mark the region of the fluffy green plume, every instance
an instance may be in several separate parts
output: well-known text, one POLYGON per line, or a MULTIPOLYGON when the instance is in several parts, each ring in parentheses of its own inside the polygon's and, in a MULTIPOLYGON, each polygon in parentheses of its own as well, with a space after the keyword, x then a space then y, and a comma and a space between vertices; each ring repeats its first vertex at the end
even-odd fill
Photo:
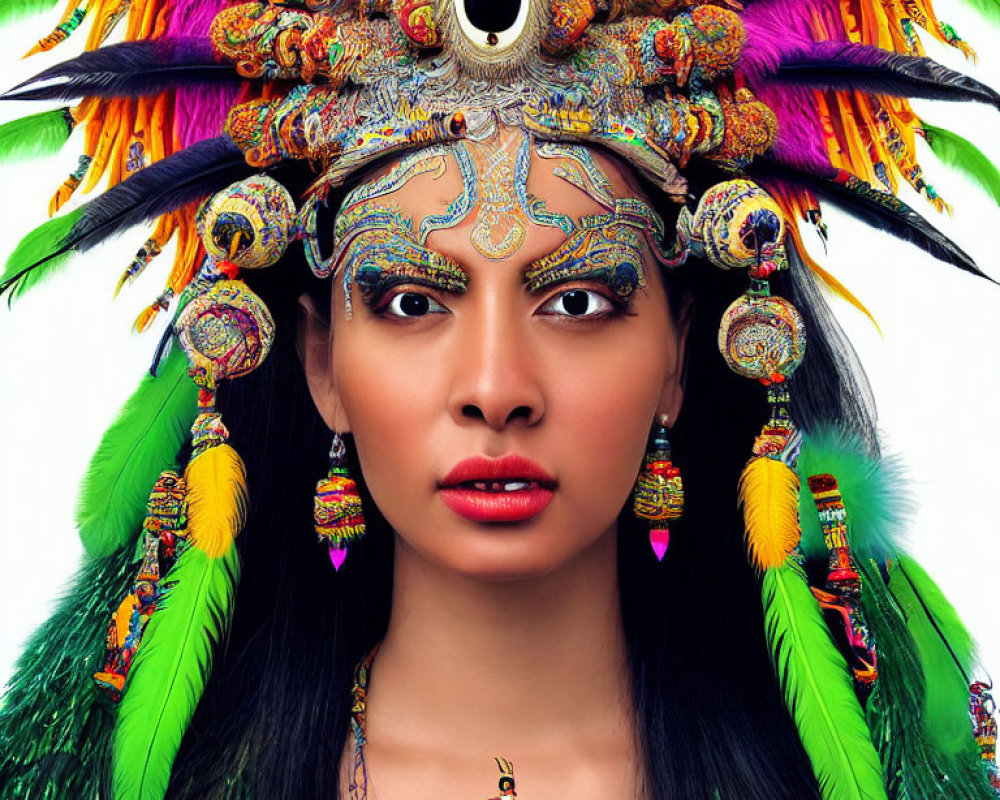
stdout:
POLYGON ((72 254, 69 250, 53 257, 53 253, 58 252, 61 243, 84 212, 82 208, 67 214, 48 220, 25 235, 8 258, 3 273, 0 277, 0 293, 10 290, 10 300, 19 296, 42 280, 55 272, 67 262, 72 254))
POLYGON ((65 144, 75 124, 68 107, 65 107, 20 118, 0 126, 0 161, 9 162, 53 155, 65 144))
POLYGON ((138 537, 144 517, 150 490, 163 470, 177 468, 177 457, 197 413, 197 387, 187 375, 187 360, 180 348, 174 348, 162 362, 157 377, 144 376, 140 385, 124 406, 115 421, 105 433, 84 477, 76 517, 81 539, 87 552, 96 556, 106 555, 130 543, 138 537))
POLYGON ((119 709, 115 728, 113 751, 113 783, 115 800, 162 800, 166 792, 172 765, 210 672, 213 648, 225 634, 231 614, 239 565, 236 547, 234 542, 223 556, 214 559, 195 546, 187 547, 163 581, 167 591, 150 619, 130 670, 119 709))
POLYGON ((925 698, 925 730, 934 745, 949 754, 957 754, 971 739, 969 713, 969 676, 974 662, 974 646, 971 638, 948 601, 924 570, 911 558, 902 555, 890 570, 889 588, 905 615, 908 628, 915 644, 926 685, 925 698))
POLYGON ((17 663, 0 708, 0 800, 23 800, 27 798, 97 798, 99 781, 108 763, 113 716, 100 700, 92 675, 102 667, 111 606, 115 605, 127 589, 134 569, 130 553, 122 552, 109 559, 86 559, 51 617, 32 635, 17 663))
MULTIPOLYGON (((946 165, 962 173, 990 195, 996 203, 1000 204, 1000 170, 973 143, 949 130, 937 127, 921 121, 920 125, 933 152, 946 165)), ((1000 1, 995 5, 1000 11, 1000 1)))
POLYGON ((988 781, 979 751, 973 740, 967 715, 962 749, 955 754, 944 753, 924 731, 927 688, 916 645, 910 633, 903 610, 886 586, 881 572, 874 562, 859 561, 862 577, 862 602, 865 618, 875 640, 879 659, 879 675, 876 687, 866 706, 866 715, 873 739, 881 759, 890 798, 947 798, 951 800, 996 800, 988 781))
POLYGON ((911 504, 905 489, 901 464, 896 457, 873 459, 858 434, 843 431, 835 426, 824 426, 804 436, 797 466, 801 487, 799 502, 802 551, 809 560, 826 560, 827 552, 812 493, 807 482, 807 476, 828 473, 836 478, 848 516, 851 546, 859 558, 883 561, 895 554, 911 504))
POLYGON ((965 0, 966 4, 976 10, 982 17, 995 23, 1000 25, 1000 0, 965 0))
POLYGON ((818 604, 797 564, 789 558, 782 566, 768 569, 763 576, 763 600, 767 635, 785 702, 793 717, 801 740, 819 784, 823 800, 885 800, 887 796, 883 783, 878 755, 874 747, 844 659, 834 644, 818 604))
POLYGON ((53 8, 57 4, 52 0, 4 0, 0 7, 0 25, 4 25, 32 15, 43 13, 53 8))

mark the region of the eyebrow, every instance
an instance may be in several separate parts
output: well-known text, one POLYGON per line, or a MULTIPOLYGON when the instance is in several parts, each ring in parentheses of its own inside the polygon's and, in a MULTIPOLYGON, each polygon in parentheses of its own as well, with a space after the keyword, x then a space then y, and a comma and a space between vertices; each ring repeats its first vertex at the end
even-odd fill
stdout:
MULTIPOLYGON (((369 305, 393 286, 410 283, 457 294, 467 291, 470 276, 455 260, 422 244, 414 234, 412 223, 397 207, 370 202, 355 205, 340 220, 344 237, 337 244, 332 259, 334 273, 343 268, 343 287, 347 317, 353 314, 352 289, 356 283, 364 301, 369 305)), ((628 300, 645 284, 643 245, 647 245, 661 263, 667 264, 660 244, 663 228, 662 220, 645 202, 637 198, 617 198, 613 211, 603 214, 585 215, 567 239, 552 252, 534 261, 525 268, 523 279, 529 291, 534 292, 562 283, 580 280, 596 280, 605 284, 621 298, 628 300)))
POLYGON ((334 271, 343 268, 343 289, 345 297, 345 310, 349 319, 353 314, 352 287, 356 283, 364 302, 370 304, 392 287, 403 284, 417 284, 451 293, 464 293, 468 288, 469 274, 454 260, 421 244, 413 235, 411 222, 397 208, 371 203, 354 215, 349 235, 338 244, 334 256, 334 271))
POLYGON ((577 280, 598 280, 608 285, 619 297, 628 300, 645 284, 643 257, 644 244, 655 251, 658 246, 657 235, 660 230, 647 207, 640 209, 619 199, 612 213, 583 216, 577 229, 553 252, 533 262, 525 269, 524 280, 529 290, 534 292, 559 284, 577 280), (635 214, 636 209, 642 211, 640 215, 635 214))

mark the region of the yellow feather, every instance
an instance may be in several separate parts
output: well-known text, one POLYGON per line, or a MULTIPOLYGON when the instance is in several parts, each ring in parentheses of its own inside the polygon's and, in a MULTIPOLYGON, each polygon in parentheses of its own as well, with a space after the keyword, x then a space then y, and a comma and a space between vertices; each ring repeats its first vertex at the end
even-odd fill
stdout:
POLYGON ((245 467, 238 453, 229 444, 220 444, 206 450, 192 459, 184 472, 188 490, 188 526, 192 543, 212 558, 218 558, 226 553, 244 525, 247 508, 247 492, 245 467))
POLYGON ((797 474, 780 460, 766 457, 757 457, 748 462, 741 475, 739 483, 739 502, 743 509, 748 550, 751 561, 760 571, 782 565, 788 554, 799 543, 800 531, 797 512, 799 483, 797 474))

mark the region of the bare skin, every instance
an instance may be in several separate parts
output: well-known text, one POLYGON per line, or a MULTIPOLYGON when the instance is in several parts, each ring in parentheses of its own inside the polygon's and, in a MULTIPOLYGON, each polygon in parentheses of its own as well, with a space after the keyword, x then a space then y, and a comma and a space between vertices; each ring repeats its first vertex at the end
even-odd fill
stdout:
MULTIPOLYGON (((658 269, 647 252, 645 282, 626 313, 612 314, 608 288, 590 280, 526 291, 525 269, 566 240, 561 230, 528 222, 522 246, 503 260, 488 259, 469 242, 472 217, 459 226, 432 232, 426 246, 458 263, 469 277, 467 292, 452 295, 423 287, 396 287, 392 295, 425 294, 443 311, 404 317, 393 302, 359 306, 348 321, 338 280, 329 328, 306 297, 299 345, 314 401, 331 429, 354 432, 366 484, 396 534, 394 593, 390 627, 372 668, 368 702, 368 797, 374 800, 495 797, 499 775, 493 755, 513 761, 519 797, 554 800, 642 797, 642 770, 632 711, 617 585, 616 517, 628 499, 655 415, 680 412, 683 335, 670 317, 658 269), (472 522, 444 506, 438 492, 440 480, 460 460, 474 456, 498 457, 512 452, 530 458, 557 480, 551 505, 529 521, 505 524, 472 522), (566 315, 566 291, 591 291, 590 314, 566 315)), ((390 199, 417 222, 451 200, 456 194, 455 169, 441 177, 413 178, 390 199)), ((551 166, 533 163, 529 189, 554 209, 578 219, 602 210, 594 198, 551 177, 551 166)), ((624 168, 604 159, 601 163, 619 196, 638 196, 624 168)), ((341 756, 345 787, 354 758, 351 741, 341 756)))

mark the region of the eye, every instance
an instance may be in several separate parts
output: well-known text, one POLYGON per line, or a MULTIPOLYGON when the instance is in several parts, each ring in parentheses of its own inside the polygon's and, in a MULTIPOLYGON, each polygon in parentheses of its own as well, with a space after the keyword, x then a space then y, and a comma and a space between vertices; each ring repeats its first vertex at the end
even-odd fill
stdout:
POLYGON ((393 317, 406 318, 420 317, 432 313, 448 313, 447 309, 428 295, 415 292, 403 292, 393 296, 384 308, 383 313, 393 317))
POLYGON ((619 310, 615 303, 604 295, 596 291, 576 288, 565 291, 555 296, 542 307, 541 312, 565 316, 579 317, 611 315, 619 310))

